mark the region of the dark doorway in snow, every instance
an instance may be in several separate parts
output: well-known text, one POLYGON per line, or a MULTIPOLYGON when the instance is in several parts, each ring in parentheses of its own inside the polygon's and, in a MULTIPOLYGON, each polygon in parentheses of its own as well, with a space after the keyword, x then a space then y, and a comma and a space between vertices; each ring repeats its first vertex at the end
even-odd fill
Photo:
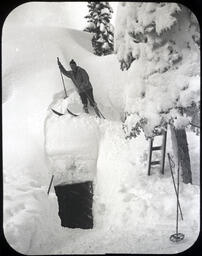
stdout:
POLYGON ((88 182, 72 184, 62 185, 55 186, 55 191, 57 196, 59 208, 59 212, 58 213, 61 220, 61 226, 66 227, 72 228, 91 229, 93 228, 92 201, 93 203, 93 186, 92 181, 88 181, 88 182))

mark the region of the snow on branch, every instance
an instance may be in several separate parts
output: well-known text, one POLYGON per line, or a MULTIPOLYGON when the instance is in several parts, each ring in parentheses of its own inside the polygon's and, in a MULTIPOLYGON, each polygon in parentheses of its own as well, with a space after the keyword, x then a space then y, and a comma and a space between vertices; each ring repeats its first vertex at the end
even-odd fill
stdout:
POLYGON ((134 136, 138 135, 140 127, 144 132, 147 137, 152 137, 158 127, 162 127, 167 123, 172 123, 178 130, 192 123, 192 118, 198 113, 200 101, 200 51, 197 39, 199 36, 199 24, 189 9, 181 5, 173 3, 146 3, 128 2, 118 6, 115 30, 115 52, 123 70, 128 70, 126 78, 125 89, 126 100, 125 105, 125 111, 128 115, 125 121, 125 126, 127 126, 128 135, 134 136), (188 109, 195 104, 196 105, 188 115, 188 109), (183 115, 181 109, 183 109, 183 115))

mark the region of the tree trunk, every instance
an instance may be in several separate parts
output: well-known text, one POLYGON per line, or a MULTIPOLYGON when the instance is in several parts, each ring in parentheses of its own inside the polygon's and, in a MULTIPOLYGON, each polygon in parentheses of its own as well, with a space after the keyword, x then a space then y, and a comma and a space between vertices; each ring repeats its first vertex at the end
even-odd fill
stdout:
POLYGON ((184 183, 186 184, 191 183, 192 185, 192 177, 190 159, 188 145, 186 133, 185 129, 176 129, 172 127, 171 129, 171 133, 173 137, 175 137, 176 144, 177 148, 177 154, 179 158, 181 168, 182 172, 182 178, 184 183))

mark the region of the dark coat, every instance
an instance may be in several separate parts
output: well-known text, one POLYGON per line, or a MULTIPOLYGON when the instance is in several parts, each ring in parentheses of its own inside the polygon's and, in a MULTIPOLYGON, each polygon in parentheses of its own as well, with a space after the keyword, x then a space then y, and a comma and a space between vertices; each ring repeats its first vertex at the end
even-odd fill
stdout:
POLYGON ((70 78, 72 78, 71 79, 77 88, 79 93, 83 92, 89 89, 92 89, 92 86, 89 80, 89 77, 87 72, 82 68, 78 66, 76 72, 70 71, 65 70, 63 66, 61 66, 61 70, 63 74, 70 78))

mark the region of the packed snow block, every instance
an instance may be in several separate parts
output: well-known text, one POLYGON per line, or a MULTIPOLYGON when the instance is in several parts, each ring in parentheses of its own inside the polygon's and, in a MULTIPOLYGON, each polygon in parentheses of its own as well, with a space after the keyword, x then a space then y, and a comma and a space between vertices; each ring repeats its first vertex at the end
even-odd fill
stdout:
POLYGON ((96 170, 99 142, 99 131, 98 126, 96 122, 96 118, 92 117, 73 117, 67 114, 58 118, 54 114, 48 118, 46 122, 45 144, 46 154, 48 158, 49 167, 54 175, 54 186, 67 184, 80 183, 93 180, 96 174, 96 170))
POLYGON ((58 199, 59 211, 59 216, 61 220, 61 226, 66 227, 72 228, 91 229, 93 228, 92 201, 93 203, 93 186, 91 181, 87 181, 82 183, 70 184, 55 186, 55 191, 58 199))

